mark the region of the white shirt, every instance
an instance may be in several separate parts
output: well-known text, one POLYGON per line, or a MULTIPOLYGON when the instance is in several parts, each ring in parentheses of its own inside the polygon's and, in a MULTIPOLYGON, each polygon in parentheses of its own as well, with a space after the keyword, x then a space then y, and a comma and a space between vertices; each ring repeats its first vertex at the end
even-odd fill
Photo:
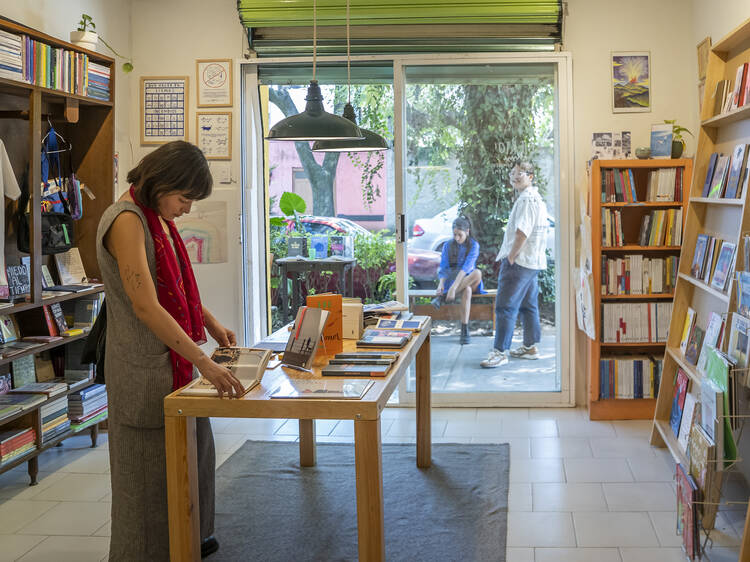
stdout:
POLYGON ((496 258, 497 262, 508 256, 513 246, 516 231, 519 230, 527 236, 516 258, 515 263, 530 269, 543 270, 547 268, 546 256, 547 212, 546 206, 536 187, 530 186, 520 193, 512 208, 505 232, 502 245, 496 258))

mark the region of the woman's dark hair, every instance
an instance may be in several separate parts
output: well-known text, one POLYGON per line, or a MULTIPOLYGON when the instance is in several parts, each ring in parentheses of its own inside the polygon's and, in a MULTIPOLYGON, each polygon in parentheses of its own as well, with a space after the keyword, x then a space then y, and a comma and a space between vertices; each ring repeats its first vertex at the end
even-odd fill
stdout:
POLYGON ((471 228, 471 224, 468 218, 464 216, 459 216, 452 222, 452 228, 457 229, 468 232, 471 228))
POLYGON ((515 160, 512 165, 511 169, 517 166, 524 172, 530 176, 534 176, 534 167, 533 163, 527 160, 515 160))
POLYGON ((135 187, 136 196, 140 203, 156 211, 159 198, 172 192, 180 192, 185 198, 193 200, 203 200, 211 194, 213 181, 207 161, 202 151, 196 146, 184 141, 174 141, 163 145, 143 158, 127 175, 127 181, 135 187))

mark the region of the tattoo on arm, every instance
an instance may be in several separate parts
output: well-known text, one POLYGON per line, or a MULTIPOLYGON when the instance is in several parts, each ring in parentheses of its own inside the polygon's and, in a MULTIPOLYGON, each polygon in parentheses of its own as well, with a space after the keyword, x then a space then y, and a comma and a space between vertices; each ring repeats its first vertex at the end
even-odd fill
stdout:
POLYGON ((129 267, 131 266, 126 266, 124 272, 126 281, 130 286, 133 289, 137 290, 141 288, 142 284, 141 274, 134 271, 129 267))

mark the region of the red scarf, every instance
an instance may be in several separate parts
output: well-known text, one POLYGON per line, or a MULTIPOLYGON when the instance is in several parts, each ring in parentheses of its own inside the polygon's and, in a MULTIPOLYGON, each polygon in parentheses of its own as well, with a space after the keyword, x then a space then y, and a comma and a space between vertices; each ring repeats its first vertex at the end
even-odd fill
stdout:
MULTIPOLYGON (((177 257, 159 219, 158 213, 140 203, 136 197, 134 187, 130 186, 130 194, 136 204, 143 212, 147 220, 155 251, 158 301, 177 322, 189 337, 198 345, 206 342, 201 300, 188 254, 183 241, 178 232, 174 222, 165 220, 177 253, 177 257)), ((192 381, 193 365, 178 353, 170 349, 171 360, 173 371, 173 391, 192 381)))

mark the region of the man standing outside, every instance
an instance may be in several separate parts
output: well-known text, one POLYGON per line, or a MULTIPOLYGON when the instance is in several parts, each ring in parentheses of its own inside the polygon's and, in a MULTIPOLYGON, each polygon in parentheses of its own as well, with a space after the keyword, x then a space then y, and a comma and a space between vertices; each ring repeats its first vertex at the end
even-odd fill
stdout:
POLYGON ((541 341, 541 328, 539 319, 538 300, 539 293, 538 274, 547 268, 545 251, 547 223, 547 208, 534 183, 533 166, 528 162, 516 162, 510 173, 510 182, 518 195, 511 211, 500 250, 495 261, 501 261, 495 305, 496 325, 494 345, 487 358, 479 364, 484 368, 494 368, 508 363, 510 357, 538 360, 539 354, 536 344, 541 341), (513 331, 520 312, 523 328, 523 346, 510 350, 513 331))

